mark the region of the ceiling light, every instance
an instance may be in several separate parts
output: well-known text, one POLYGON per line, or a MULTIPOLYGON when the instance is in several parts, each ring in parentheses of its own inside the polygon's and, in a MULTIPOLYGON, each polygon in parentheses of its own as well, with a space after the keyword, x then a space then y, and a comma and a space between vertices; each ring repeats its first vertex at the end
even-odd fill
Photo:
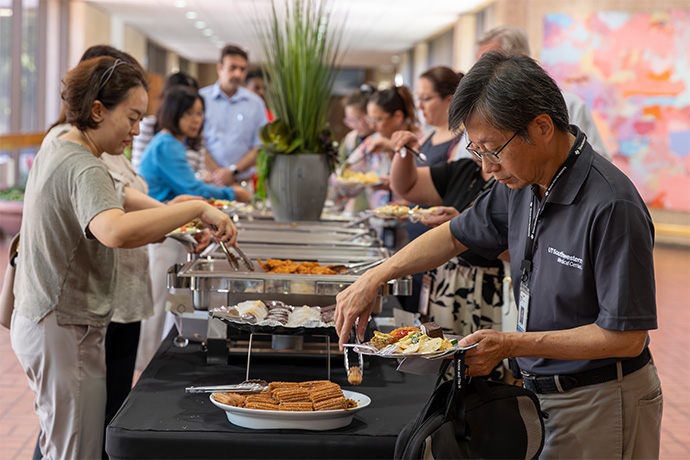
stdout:
POLYGON ((224 47, 224 43, 221 41, 220 41, 216 42, 216 44, 217 48, 222 49, 224 47))
POLYGON ((188 11, 185 15, 187 19, 193 20, 197 19, 198 15, 196 12, 192 11, 188 11))
POLYGON ((195 27, 198 29, 205 29, 207 25, 205 21, 200 20, 200 21, 195 22, 195 27))
POLYGON ((174 5, 178 8, 182 8, 186 7, 186 0, 175 0, 174 5))
POLYGON ((203 29, 203 34, 208 37, 212 36, 213 35, 213 31, 210 29, 205 29, 204 31, 203 29))

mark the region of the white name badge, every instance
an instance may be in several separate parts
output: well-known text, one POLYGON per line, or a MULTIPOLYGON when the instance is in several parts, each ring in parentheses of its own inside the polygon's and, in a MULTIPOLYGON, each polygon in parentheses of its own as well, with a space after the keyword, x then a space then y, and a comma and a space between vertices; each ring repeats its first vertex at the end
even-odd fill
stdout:
POLYGON ((529 303, 530 295, 529 288, 526 283, 522 282, 520 284, 519 300, 518 313, 517 330, 524 333, 527 329, 527 324, 529 309, 529 303))

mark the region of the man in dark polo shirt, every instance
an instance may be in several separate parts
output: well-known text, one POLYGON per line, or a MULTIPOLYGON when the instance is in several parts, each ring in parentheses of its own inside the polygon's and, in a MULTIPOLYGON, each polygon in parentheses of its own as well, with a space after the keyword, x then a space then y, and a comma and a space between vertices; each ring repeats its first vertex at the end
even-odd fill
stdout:
POLYGON ((568 124, 567 108, 557 85, 533 59, 523 55, 506 56, 492 51, 484 55, 461 81, 450 106, 450 127, 457 130, 464 123, 471 142, 467 149, 481 159, 484 170, 491 173, 498 183, 463 214, 415 240, 382 265, 365 273, 357 282, 337 296, 336 325, 342 344, 358 316, 361 335, 379 287, 387 280, 433 268, 468 248, 490 259, 509 249, 512 275, 519 314, 518 332, 508 333, 482 329, 463 339, 460 345, 479 344, 466 355, 470 375, 486 375, 502 358, 517 357, 525 386, 538 394, 543 410, 550 414, 546 422, 546 443, 541 458, 658 458, 662 399, 660 383, 648 349, 648 330, 657 328, 653 260, 653 225, 645 205, 629 178, 593 150, 578 127, 568 124))

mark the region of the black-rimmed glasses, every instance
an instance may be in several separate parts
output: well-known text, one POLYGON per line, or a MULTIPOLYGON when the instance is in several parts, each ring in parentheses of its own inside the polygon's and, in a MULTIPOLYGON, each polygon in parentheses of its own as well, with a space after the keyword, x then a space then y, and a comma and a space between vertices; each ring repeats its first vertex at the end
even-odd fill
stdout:
POLYGON ((498 156, 501 151, 516 137, 519 132, 520 131, 516 131, 506 143, 495 152, 490 151, 482 152, 477 151, 476 149, 470 148, 472 141, 469 142, 466 148, 471 153, 480 160, 485 159, 489 162, 494 164, 498 164, 502 162, 502 159, 498 156))

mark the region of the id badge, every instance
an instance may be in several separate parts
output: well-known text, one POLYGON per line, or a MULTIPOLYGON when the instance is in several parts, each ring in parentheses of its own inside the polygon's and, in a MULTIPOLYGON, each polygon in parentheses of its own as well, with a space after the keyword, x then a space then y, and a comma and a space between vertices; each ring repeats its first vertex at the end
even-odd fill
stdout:
POLYGON ((425 274, 422 279, 422 283, 420 291, 418 311, 422 316, 428 315, 428 311, 430 298, 430 294, 432 281, 431 277, 427 274, 425 274))
POLYGON ((517 330, 521 332, 525 332, 528 318, 529 306, 530 295, 529 288, 526 283, 521 281, 520 285, 519 300, 518 313, 517 330))

